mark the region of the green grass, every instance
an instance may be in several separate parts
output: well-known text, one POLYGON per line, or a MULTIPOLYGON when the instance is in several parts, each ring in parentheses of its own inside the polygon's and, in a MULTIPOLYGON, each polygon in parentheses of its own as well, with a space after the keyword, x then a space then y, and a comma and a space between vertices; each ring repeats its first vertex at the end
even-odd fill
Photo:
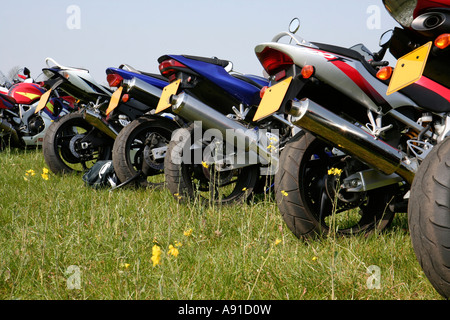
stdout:
POLYGON ((41 151, 23 151, 13 149, 0 152, 0 299, 261 299, 265 300, 326 299, 442 299, 429 283, 416 260, 410 241, 405 213, 397 215, 393 224, 386 232, 365 237, 327 238, 306 242, 298 240, 285 225, 274 201, 266 198, 251 204, 243 204, 230 207, 207 207, 196 204, 178 204, 167 190, 121 189, 110 192, 106 189, 98 190, 85 186, 80 176, 56 176, 50 173, 48 181, 40 177, 45 164, 41 151), (367 268, 376 265, 380 273, 380 289, 369 289, 367 268), (152 266, 152 248, 156 243, 162 248, 161 264, 152 266), (177 258, 168 254, 170 245, 181 244, 177 258), (35 171, 34 177, 24 175, 29 168, 35 171), (184 235, 191 228, 192 234, 184 235))

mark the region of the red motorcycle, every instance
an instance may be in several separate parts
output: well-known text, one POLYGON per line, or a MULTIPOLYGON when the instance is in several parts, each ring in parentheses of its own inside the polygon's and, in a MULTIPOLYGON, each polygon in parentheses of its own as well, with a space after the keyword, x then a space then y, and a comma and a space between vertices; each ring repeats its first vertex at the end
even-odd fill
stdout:
POLYGON ((59 96, 59 92, 54 92, 49 100, 40 112, 35 112, 41 97, 48 91, 43 87, 45 82, 35 83, 31 77, 28 69, 24 67, 23 74, 18 74, 16 83, 11 85, 7 90, 0 91, 0 150, 6 146, 19 147, 34 147, 42 145, 44 134, 46 130, 54 120, 77 109, 74 98, 69 96, 59 96))

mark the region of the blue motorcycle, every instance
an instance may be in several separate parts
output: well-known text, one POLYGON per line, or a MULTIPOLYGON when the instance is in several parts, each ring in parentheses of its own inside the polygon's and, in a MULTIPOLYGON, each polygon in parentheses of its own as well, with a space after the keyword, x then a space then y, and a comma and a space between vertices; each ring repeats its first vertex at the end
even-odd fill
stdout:
MULTIPOLYGON (((260 95, 269 82, 263 77, 241 74, 233 71, 231 62, 223 59, 180 55, 164 55, 158 59, 160 73, 169 80, 170 84, 163 89, 155 113, 159 115, 169 112, 182 127, 174 132, 171 140, 161 152, 164 157, 164 173, 166 185, 176 199, 191 199, 198 195, 205 199, 218 203, 230 203, 246 200, 271 174, 261 174, 261 170, 270 171, 273 149, 277 150, 281 140, 291 135, 289 123, 285 118, 270 117, 256 125, 251 120, 261 99, 260 95), (234 134, 238 147, 223 144, 225 134, 234 134), (279 130, 279 135, 272 134, 273 130, 279 130)), ((122 83, 124 92, 142 102, 146 102, 146 94, 152 97, 152 88, 138 79, 122 83)), ((119 165, 114 154, 113 159, 116 170, 119 165)), ((133 139, 130 131, 129 146, 133 139)), ((117 138, 115 145, 121 142, 117 138)), ((122 150, 128 150, 125 145, 122 150)))

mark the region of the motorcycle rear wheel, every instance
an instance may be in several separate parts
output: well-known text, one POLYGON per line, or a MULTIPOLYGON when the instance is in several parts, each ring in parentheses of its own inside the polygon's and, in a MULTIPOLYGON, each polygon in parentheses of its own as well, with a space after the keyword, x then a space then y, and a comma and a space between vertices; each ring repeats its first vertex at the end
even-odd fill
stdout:
POLYGON ((412 184, 408 209, 408 220, 412 244, 417 258, 425 274, 435 289, 444 297, 448 299, 450 298, 450 217, 450 138, 447 138, 432 149, 418 169, 412 184))
POLYGON ((121 130, 114 143, 113 150, 113 164, 116 174, 120 181, 125 182, 131 179, 135 178, 134 185, 144 187, 161 187, 164 183, 164 158, 157 158, 152 154, 153 149, 166 147, 170 141, 172 133, 180 126, 170 119, 160 118, 162 119, 149 118, 144 116, 133 121, 121 130), (140 172, 143 168, 144 161, 148 169, 147 176, 140 172), (135 177, 139 173, 138 179, 135 177))
POLYGON ((45 161, 51 171, 56 174, 79 173, 85 172, 95 164, 98 160, 107 160, 111 159, 111 151, 114 140, 96 129, 85 120, 82 113, 71 113, 60 118, 50 125, 44 136, 43 147, 43 153, 45 161), (80 142, 88 135, 102 141, 101 145, 98 145, 86 148, 80 148, 80 142))
MULTIPOLYGON (((208 165, 204 162, 197 163, 195 155, 191 154, 186 155, 185 151, 194 153, 196 149, 192 149, 194 138, 194 127, 192 124, 189 128, 185 128, 175 131, 169 144, 164 163, 164 169, 166 185, 169 190, 176 199, 181 201, 192 200, 199 197, 203 203, 218 204, 232 204, 246 201, 252 193, 259 175, 259 167, 255 165, 248 166, 233 170, 218 172, 213 164, 208 165)), ((202 154, 205 146, 203 144, 202 154)))
POLYGON ((369 233, 376 229, 381 230, 387 227, 392 221, 395 214, 388 209, 388 203, 392 194, 392 189, 388 187, 373 190, 363 193, 354 193, 339 191, 339 186, 346 174, 350 175, 355 172, 345 172, 348 170, 342 156, 334 156, 331 152, 332 147, 312 135, 302 131, 290 140, 286 145, 280 156, 280 165, 275 177, 275 197, 279 209, 285 222, 291 231, 299 238, 312 238, 328 234, 332 231, 342 235, 365 234, 369 233), (328 173, 335 168, 342 170, 341 177, 328 173))

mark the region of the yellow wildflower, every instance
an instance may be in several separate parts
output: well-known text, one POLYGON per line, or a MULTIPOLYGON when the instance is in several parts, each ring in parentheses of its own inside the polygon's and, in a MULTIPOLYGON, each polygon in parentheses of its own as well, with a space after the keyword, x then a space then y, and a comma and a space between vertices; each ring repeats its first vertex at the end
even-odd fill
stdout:
POLYGON ((161 263, 161 256, 162 252, 161 248, 157 245, 154 245, 152 248, 152 255, 151 259, 153 263, 153 267, 161 263))
POLYGON ((177 241, 175 241, 175 247, 181 247, 182 245, 182 243, 177 241))
POLYGON ((286 197, 288 196, 288 194, 285 190, 281 190, 281 194, 286 197))
POLYGON ((328 175, 336 175, 340 176, 343 171, 344 170, 336 168, 332 168, 328 170, 328 175))
POLYGON ((179 201, 182 197, 178 194, 180 193, 175 193, 173 194, 175 198, 176 197, 179 201))
POLYGON ((318 258, 319 257, 315 256, 312 258, 312 261, 316 261, 318 258))
POLYGON ((32 169, 28 170, 27 170, 25 174, 27 176, 34 176, 35 175, 35 171, 32 169))
POLYGON ((49 178, 48 174, 42 173, 41 175, 44 180, 48 180, 49 178))
POLYGON ((277 245, 283 241, 279 239, 276 239, 274 243, 276 245, 277 245))
POLYGON ((207 169, 209 168, 209 166, 206 162, 202 161, 202 166, 207 169))
POLYGON ((171 256, 177 257, 179 253, 179 250, 175 247, 173 245, 169 245, 169 249, 168 254, 173 255, 171 256))
POLYGON ((130 264, 126 263, 121 263, 120 266, 122 268, 128 269, 130 266, 130 264))
POLYGON ((188 237, 192 235, 193 230, 191 229, 189 229, 183 232, 184 236, 187 236, 188 237))

